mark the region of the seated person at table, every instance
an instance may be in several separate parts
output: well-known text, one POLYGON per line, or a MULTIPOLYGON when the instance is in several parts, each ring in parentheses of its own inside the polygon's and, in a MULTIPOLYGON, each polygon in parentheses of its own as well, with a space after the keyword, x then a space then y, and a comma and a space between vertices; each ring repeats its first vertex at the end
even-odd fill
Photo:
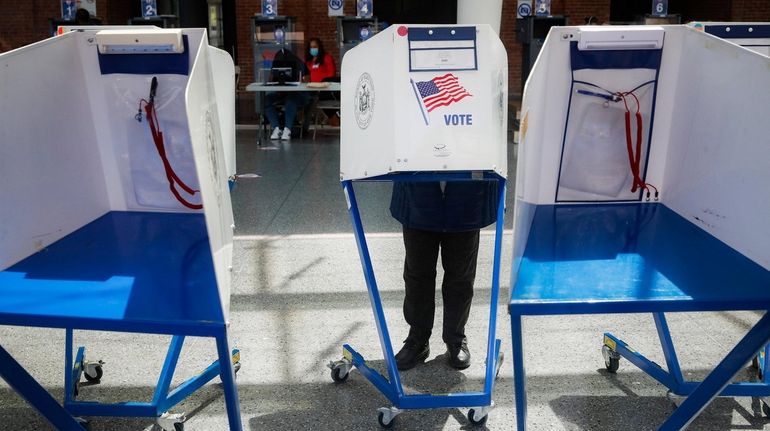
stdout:
MULTIPOLYGON (((325 51, 322 41, 318 38, 313 37, 309 40, 306 51, 306 65, 309 71, 309 82, 317 83, 318 82, 325 82, 336 78, 336 69, 334 59, 330 54, 325 51)), ((335 109, 332 110, 324 110, 323 112, 329 120, 329 124, 339 127, 339 118, 335 109)), ((320 92, 317 97, 321 100, 332 100, 336 99, 335 95, 328 92, 320 92)))
MULTIPOLYGON (((265 114, 273 131, 270 137, 273 140, 289 140, 291 137, 291 129, 298 110, 309 102, 310 97, 308 93, 300 91, 292 91, 290 92, 268 92, 265 96, 265 114), (276 106, 280 103, 284 104, 284 125, 281 129, 276 106)), ((289 50, 284 48, 275 53, 272 63, 273 70, 280 68, 292 68, 292 81, 299 81, 300 75, 304 76, 308 72, 304 63, 289 50)), ((271 81, 279 79, 276 77, 271 77, 271 81)))
POLYGON ((325 51, 322 41, 318 38, 313 38, 309 39, 306 52, 306 66, 309 71, 309 82, 323 82, 329 78, 334 78, 336 75, 336 69, 333 57, 325 51))

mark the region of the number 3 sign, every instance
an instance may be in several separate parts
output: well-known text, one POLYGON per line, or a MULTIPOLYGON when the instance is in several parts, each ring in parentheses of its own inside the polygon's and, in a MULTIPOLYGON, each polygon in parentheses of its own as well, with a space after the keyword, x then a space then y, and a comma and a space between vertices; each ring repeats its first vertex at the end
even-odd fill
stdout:
POLYGON ((277 0, 262 0, 262 16, 273 17, 277 16, 277 0))

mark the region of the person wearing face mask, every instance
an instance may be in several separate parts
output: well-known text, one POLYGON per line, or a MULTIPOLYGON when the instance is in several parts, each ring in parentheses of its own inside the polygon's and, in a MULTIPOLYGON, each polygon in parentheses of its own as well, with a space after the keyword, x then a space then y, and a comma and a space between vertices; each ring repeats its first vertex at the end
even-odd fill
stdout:
MULTIPOLYGON (((323 82, 332 80, 336 78, 336 69, 333 57, 325 51, 322 41, 318 38, 312 38, 308 41, 306 53, 306 66, 309 71, 309 82, 323 82)), ((326 109, 322 111, 328 120, 328 124, 337 127, 339 126, 339 117, 335 110, 326 109)), ((322 92, 316 96, 321 100, 329 100, 336 99, 334 95, 328 92, 322 92)))
POLYGON ((320 39, 313 37, 308 42, 306 56, 306 66, 309 71, 309 82, 323 82, 329 78, 334 78, 336 75, 336 69, 333 57, 326 52, 320 39))

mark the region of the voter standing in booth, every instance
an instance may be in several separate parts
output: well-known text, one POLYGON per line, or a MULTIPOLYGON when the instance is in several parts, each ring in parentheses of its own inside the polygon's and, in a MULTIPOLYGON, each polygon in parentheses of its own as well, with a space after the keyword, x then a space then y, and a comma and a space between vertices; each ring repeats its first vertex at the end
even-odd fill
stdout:
POLYGON ((496 338, 496 327, 507 168, 507 57, 504 46, 490 24, 461 25, 392 25, 346 53, 342 62, 340 176, 388 377, 368 365, 364 356, 347 343, 342 346, 342 359, 328 363, 333 381, 343 383, 354 368, 383 394, 391 405, 376 409, 380 426, 390 428, 397 415, 407 409, 466 408, 469 423, 483 425, 493 407, 492 394, 502 359, 501 340, 496 338), (462 370, 471 364, 465 333, 473 291, 480 229, 495 222, 483 389, 468 392, 407 394, 398 371, 414 366, 429 355, 428 341, 433 329, 436 266, 440 251, 444 269, 444 315, 443 340, 447 343, 449 364, 462 370), (404 314, 410 330, 404 347, 395 355, 355 193, 356 182, 394 182, 390 207, 391 215, 402 223, 406 255, 403 274, 406 285, 404 314))
POLYGON ((402 348, 395 356, 399 370, 411 369, 430 355, 429 341, 434 323, 435 305, 436 266, 440 249, 444 274, 442 289, 444 312, 442 338, 447 347, 449 365, 457 369, 465 369, 470 366, 471 360, 464 329, 469 317, 473 293, 479 244, 480 229, 496 222, 496 215, 498 187, 496 182, 398 182, 394 183, 390 209, 392 216, 402 224, 405 250, 404 277, 406 293, 403 308, 404 318, 411 328, 402 348))

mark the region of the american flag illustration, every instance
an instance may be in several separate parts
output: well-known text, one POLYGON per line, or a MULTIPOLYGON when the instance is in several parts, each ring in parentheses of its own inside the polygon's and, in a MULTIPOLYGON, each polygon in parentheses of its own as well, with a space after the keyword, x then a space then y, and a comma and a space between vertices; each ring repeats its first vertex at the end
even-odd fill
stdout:
POLYGON ((436 77, 429 81, 418 81, 416 85, 425 108, 429 112, 441 106, 446 106, 459 101, 471 95, 459 82, 458 77, 448 72, 447 74, 436 77))

